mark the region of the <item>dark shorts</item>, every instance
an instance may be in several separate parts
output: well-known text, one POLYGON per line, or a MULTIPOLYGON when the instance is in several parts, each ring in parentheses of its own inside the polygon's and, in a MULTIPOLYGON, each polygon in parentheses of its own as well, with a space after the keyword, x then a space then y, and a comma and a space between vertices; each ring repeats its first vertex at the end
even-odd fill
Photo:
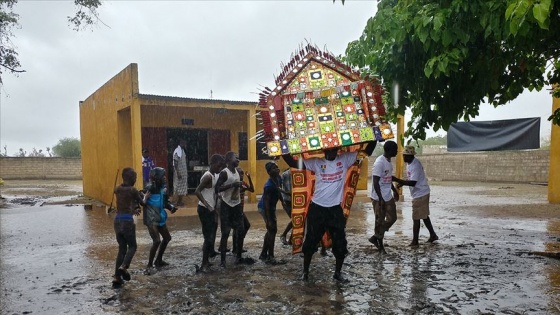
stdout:
POLYGON ((243 210, 240 204, 233 207, 229 206, 226 202, 222 202, 221 206, 220 217, 220 223, 222 231, 234 229, 239 229, 240 231, 244 231, 244 223, 243 210))
POLYGON ((305 232, 302 250, 305 253, 313 253, 317 251, 318 245, 326 231, 329 231, 332 241, 332 251, 335 257, 344 257, 348 253, 347 246, 347 242, 345 234, 345 230, 346 220, 343 213, 342 207, 339 205, 331 207, 322 207, 312 202, 310 203, 305 223, 305 232))

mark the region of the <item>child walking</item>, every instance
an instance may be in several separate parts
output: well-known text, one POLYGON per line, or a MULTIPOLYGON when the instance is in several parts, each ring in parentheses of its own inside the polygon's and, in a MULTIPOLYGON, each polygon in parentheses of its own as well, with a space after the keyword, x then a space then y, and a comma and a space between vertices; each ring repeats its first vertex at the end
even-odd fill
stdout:
POLYGON ((150 171, 150 176, 151 182, 146 188, 147 194, 146 207, 145 205, 143 220, 148 229, 151 238, 153 242, 149 255, 146 274, 150 274, 153 267, 162 267, 169 264, 163 260, 163 255, 167 246, 171 239, 171 236, 166 225, 167 217, 166 209, 172 213, 176 212, 177 208, 169 202, 169 198, 165 184, 166 182, 165 170, 159 166, 150 171), (157 252, 157 258, 154 260, 157 252), (160 238, 160 234, 163 239, 160 238))
POLYGON ((115 268, 112 284, 114 288, 118 288, 125 284, 123 280, 130 281, 130 275, 127 270, 129 267, 137 248, 135 229, 135 225, 133 215, 140 215, 140 210, 139 205, 145 205, 146 196, 143 198, 141 193, 134 187, 137 178, 137 174, 132 168, 128 167, 123 169, 122 174, 123 183, 115 188, 114 192, 116 196, 117 206, 117 213, 114 220, 114 228, 119 248, 116 259, 115 268))

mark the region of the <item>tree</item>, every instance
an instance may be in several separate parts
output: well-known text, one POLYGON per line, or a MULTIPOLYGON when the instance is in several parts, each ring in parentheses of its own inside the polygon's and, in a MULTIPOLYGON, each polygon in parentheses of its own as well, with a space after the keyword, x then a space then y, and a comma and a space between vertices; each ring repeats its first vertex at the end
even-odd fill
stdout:
MULTIPOLYGON (((345 59, 349 64, 361 68, 363 73, 380 75, 386 87, 398 83, 398 96, 390 87, 388 101, 398 100, 398 108, 392 110, 389 105, 389 112, 403 114, 408 107, 412 112, 412 119, 408 122, 406 135, 416 139, 424 139, 428 128, 448 130, 450 124, 462 118, 467 121, 478 115, 481 102, 487 101, 495 106, 503 105, 514 99, 527 88, 539 90, 548 85, 559 84, 560 62, 560 0, 390 0, 380 0, 376 15, 369 19, 361 37, 348 44, 345 59)), ((548 119, 560 125, 560 109, 548 119)), ((556 88, 555 95, 560 97, 560 91, 556 88)))
POLYGON ((60 139, 56 145, 52 147, 52 151, 55 156, 62 157, 81 157, 81 145, 80 140, 76 138, 69 137, 60 139))
MULTIPOLYGON (((13 7, 19 0, 0 0, 0 84, 2 84, 2 74, 4 70, 14 74, 25 72, 22 68, 18 58, 18 54, 15 46, 11 40, 13 36, 13 29, 18 28, 19 15, 13 12, 13 7)), ((74 3, 77 7, 77 11, 74 17, 68 16, 68 23, 77 31, 94 24, 99 20, 97 9, 101 4, 100 0, 74 0, 74 3)))

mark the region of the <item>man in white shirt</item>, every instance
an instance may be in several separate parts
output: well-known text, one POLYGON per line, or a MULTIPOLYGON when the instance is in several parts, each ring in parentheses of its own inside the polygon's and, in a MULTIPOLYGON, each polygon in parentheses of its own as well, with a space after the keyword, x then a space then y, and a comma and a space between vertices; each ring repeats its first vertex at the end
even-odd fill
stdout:
POLYGON ((415 158, 415 150, 414 146, 405 146, 403 153, 403 157, 404 161, 407 165, 407 174, 408 180, 397 179, 398 186, 401 187, 404 185, 409 186, 412 199, 413 234, 413 239, 410 246, 417 246, 419 245, 418 241, 420 228, 420 220, 423 220, 425 225, 429 232, 430 236, 427 242, 432 243, 439 239, 433 228, 429 215, 429 206, 430 188, 422 165, 419 160, 415 158))
POLYGON ((395 201, 399 201, 399 194, 392 182, 398 179, 392 175, 393 169, 391 162, 391 158, 396 156, 398 148, 394 141, 387 141, 384 145, 384 154, 378 157, 375 161, 372 170, 372 184, 371 198, 375 215, 375 222, 374 235, 369 238, 369 241, 376 246, 381 253, 385 253, 384 244, 384 235, 397 220, 396 207, 395 201))
MULTIPOLYGON (((335 270, 333 277, 336 281, 343 282, 349 281, 342 276, 341 271, 345 257, 348 253, 345 230, 346 222, 341 204, 342 200, 347 170, 356 162, 358 152, 342 152, 338 154, 339 148, 323 149, 324 158, 315 158, 303 159, 303 168, 315 172, 315 185, 314 190, 305 221, 305 234, 302 249, 304 260, 302 280, 308 281, 310 263, 313 255, 317 250, 323 234, 328 230, 332 239, 332 252, 336 259, 335 270)), ((290 167, 298 168, 298 164, 290 154, 283 155, 284 160, 290 167)), ((368 156, 372 154, 377 141, 370 141, 364 150, 368 156)))

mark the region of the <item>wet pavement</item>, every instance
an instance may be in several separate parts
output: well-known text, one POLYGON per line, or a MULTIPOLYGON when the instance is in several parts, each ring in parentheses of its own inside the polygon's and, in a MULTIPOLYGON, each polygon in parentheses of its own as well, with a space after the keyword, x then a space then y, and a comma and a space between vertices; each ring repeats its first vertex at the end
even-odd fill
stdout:
MULTIPOLYGON (((300 255, 292 255, 289 247, 276 242, 276 258, 287 262, 281 265, 269 265, 257 260, 265 231, 264 223, 252 204, 247 205, 247 214, 252 225, 245 242, 248 256, 256 260, 254 265, 235 265, 231 254, 226 269, 220 268, 218 256, 208 273, 196 273, 195 264, 200 264, 202 240, 200 224, 193 208, 184 208, 169 217, 168 226, 173 238, 163 259, 171 264, 150 275, 143 275, 151 240, 142 221, 137 222, 138 250, 129 269, 133 278, 121 289, 113 289, 110 284, 117 248, 112 225, 113 215, 107 215, 104 206, 94 205, 89 211, 82 205, 53 205, 46 202, 10 204, 0 210, 1 244, 1 314, 12 314, 284 314, 560 314, 560 260, 540 255, 560 252, 560 206, 546 203, 546 187, 508 184, 432 184, 431 218, 440 240, 433 244, 426 244, 427 230, 422 226, 419 248, 409 248, 412 231, 410 197, 405 189, 405 201, 398 203, 398 220, 385 237, 387 255, 379 254, 366 239, 373 233, 374 219, 372 207, 363 191, 355 201, 347 227, 349 253, 342 271, 351 283, 341 284, 332 279, 334 259, 330 251, 326 257, 316 254, 313 258, 309 282, 300 281, 302 259, 300 255)), ((283 211, 278 213, 278 230, 282 231, 289 219, 283 211)), ((9 201, 24 196, 2 194, 9 201)))

